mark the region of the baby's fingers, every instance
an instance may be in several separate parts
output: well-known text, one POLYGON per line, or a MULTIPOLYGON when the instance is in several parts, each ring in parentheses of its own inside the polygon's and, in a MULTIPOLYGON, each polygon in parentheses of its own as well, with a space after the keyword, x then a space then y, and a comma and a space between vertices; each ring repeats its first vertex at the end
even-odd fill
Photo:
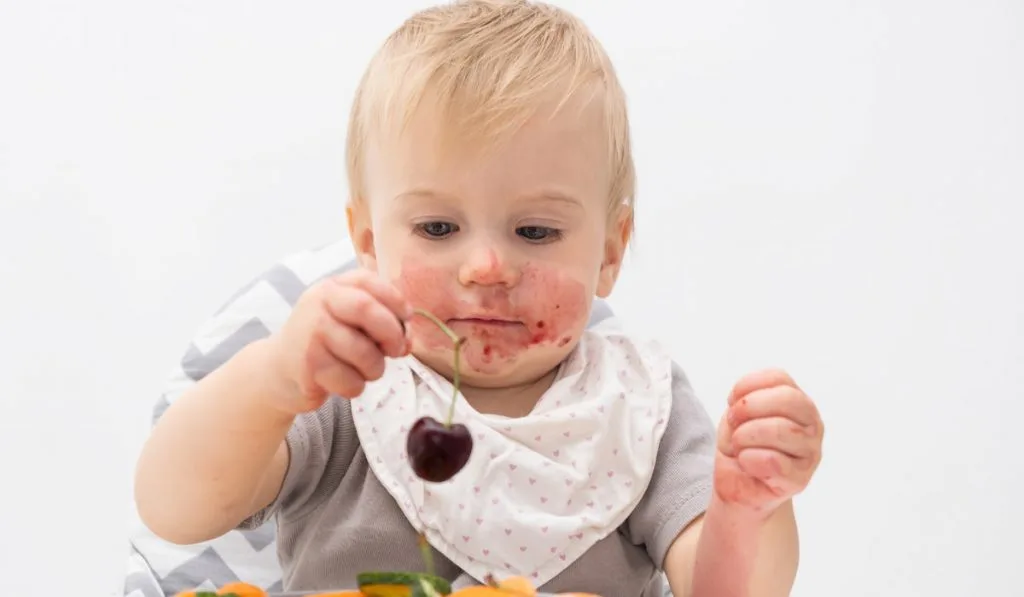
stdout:
POLYGON ((349 286, 362 289, 368 293, 403 321, 412 316, 412 307, 396 286, 373 272, 363 269, 358 269, 331 279, 340 286, 349 286))
POLYGON ((739 451, 737 458, 737 462, 740 469, 749 476, 757 479, 779 497, 791 497, 803 490, 810 478, 810 474, 801 463, 801 459, 795 459, 774 450, 758 448, 752 448, 739 451))
POLYGON ((820 418, 816 406, 802 391, 795 387, 783 385, 756 390, 732 403, 727 410, 727 420, 734 429, 750 420, 771 417, 783 417, 788 418, 803 426, 810 428, 816 432, 821 432, 816 427, 820 426, 820 418))
POLYGON ((742 377, 733 387, 728 399, 728 404, 732 405, 738 400, 751 393, 759 390, 782 386, 789 386, 793 388, 797 388, 797 384, 787 372, 777 369, 767 369, 748 374, 742 377))
POLYGON ((358 370, 348 363, 337 360, 336 356, 330 353, 328 348, 322 345, 317 345, 315 352, 317 364, 310 371, 311 381, 325 393, 351 399, 360 396, 365 386, 365 378, 358 370))
POLYGON ((385 356, 378 345, 356 328, 343 325, 336 325, 321 332, 321 338, 328 351, 338 360, 354 368, 363 379, 370 381, 379 379, 385 371, 385 356))
POLYGON ((738 426, 732 433, 731 442, 732 451, 736 452, 748 448, 762 448, 775 450, 794 458, 808 458, 813 457, 816 450, 817 442, 811 428, 799 424, 787 418, 781 417, 770 417, 750 420, 738 426))
POLYGON ((397 357, 406 354, 406 344, 404 327, 400 316, 387 307, 373 294, 359 287, 351 286, 339 286, 337 290, 328 293, 325 300, 328 312, 341 324, 361 330, 378 345, 387 356, 397 357))

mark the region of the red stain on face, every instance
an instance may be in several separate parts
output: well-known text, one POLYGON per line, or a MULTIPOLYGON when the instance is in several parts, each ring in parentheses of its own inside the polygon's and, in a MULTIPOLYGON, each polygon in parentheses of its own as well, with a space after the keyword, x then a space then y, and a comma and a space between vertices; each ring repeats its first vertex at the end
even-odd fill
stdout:
MULTIPOLYGON (((434 314, 467 340, 462 349, 462 354, 469 368, 483 372, 513 361, 527 349, 543 346, 562 348, 569 344, 584 326, 591 300, 587 295, 585 286, 557 268, 528 264, 523 268, 516 284, 510 287, 503 284, 478 284, 462 285, 450 271, 407 258, 396 284, 415 308, 422 308, 434 314)), ((452 342, 433 323, 423 317, 415 317, 408 323, 414 343, 431 352, 449 350, 452 342)))

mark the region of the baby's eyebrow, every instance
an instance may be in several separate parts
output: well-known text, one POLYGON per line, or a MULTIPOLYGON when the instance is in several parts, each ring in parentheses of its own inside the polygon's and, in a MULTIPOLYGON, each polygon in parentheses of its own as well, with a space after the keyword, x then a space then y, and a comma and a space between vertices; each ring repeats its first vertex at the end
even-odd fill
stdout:
POLYGON ((398 193, 394 198, 395 201, 406 199, 423 199, 446 200, 451 200, 455 198, 450 195, 427 188, 414 188, 398 193))
MULTIPOLYGON (((552 189, 547 189, 539 191, 527 193, 517 196, 517 201, 521 203, 547 203, 552 202, 564 204, 571 207, 583 208, 584 204, 579 198, 562 190, 552 189)), ((456 200, 457 198, 447 193, 439 192, 429 188, 413 188, 399 193, 394 197, 394 201, 421 199, 448 201, 456 200)))
POLYGON ((525 202, 554 202, 563 203, 580 208, 583 208, 583 202, 575 196, 560 190, 545 190, 537 192, 531 193, 520 196, 519 200, 525 202))

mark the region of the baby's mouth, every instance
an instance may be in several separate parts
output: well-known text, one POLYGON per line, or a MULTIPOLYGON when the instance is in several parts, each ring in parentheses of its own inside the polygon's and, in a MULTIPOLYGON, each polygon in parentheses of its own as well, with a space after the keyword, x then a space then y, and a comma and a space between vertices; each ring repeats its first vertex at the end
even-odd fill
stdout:
POLYGON ((521 321, 510 319, 491 317, 466 317, 464 318, 454 318, 449 320, 449 325, 456 325, 460 324, 489 327, 498 329, 515 327, 523 325, 521 321))

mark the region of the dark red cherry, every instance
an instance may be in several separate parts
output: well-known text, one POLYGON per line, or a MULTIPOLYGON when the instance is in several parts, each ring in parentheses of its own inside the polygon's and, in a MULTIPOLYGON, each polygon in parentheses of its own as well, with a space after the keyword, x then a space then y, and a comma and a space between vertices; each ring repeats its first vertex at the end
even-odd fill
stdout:
POLYGON ((471 455, 473 443, 471 435, 467 427, 461 424, 452 424, 448 426, 430 417, 423 417, 416 421, 407 435, 407 453, 411 467, 418 477, 429 482, 439 483, 449 480, 464 467, 471 455))

